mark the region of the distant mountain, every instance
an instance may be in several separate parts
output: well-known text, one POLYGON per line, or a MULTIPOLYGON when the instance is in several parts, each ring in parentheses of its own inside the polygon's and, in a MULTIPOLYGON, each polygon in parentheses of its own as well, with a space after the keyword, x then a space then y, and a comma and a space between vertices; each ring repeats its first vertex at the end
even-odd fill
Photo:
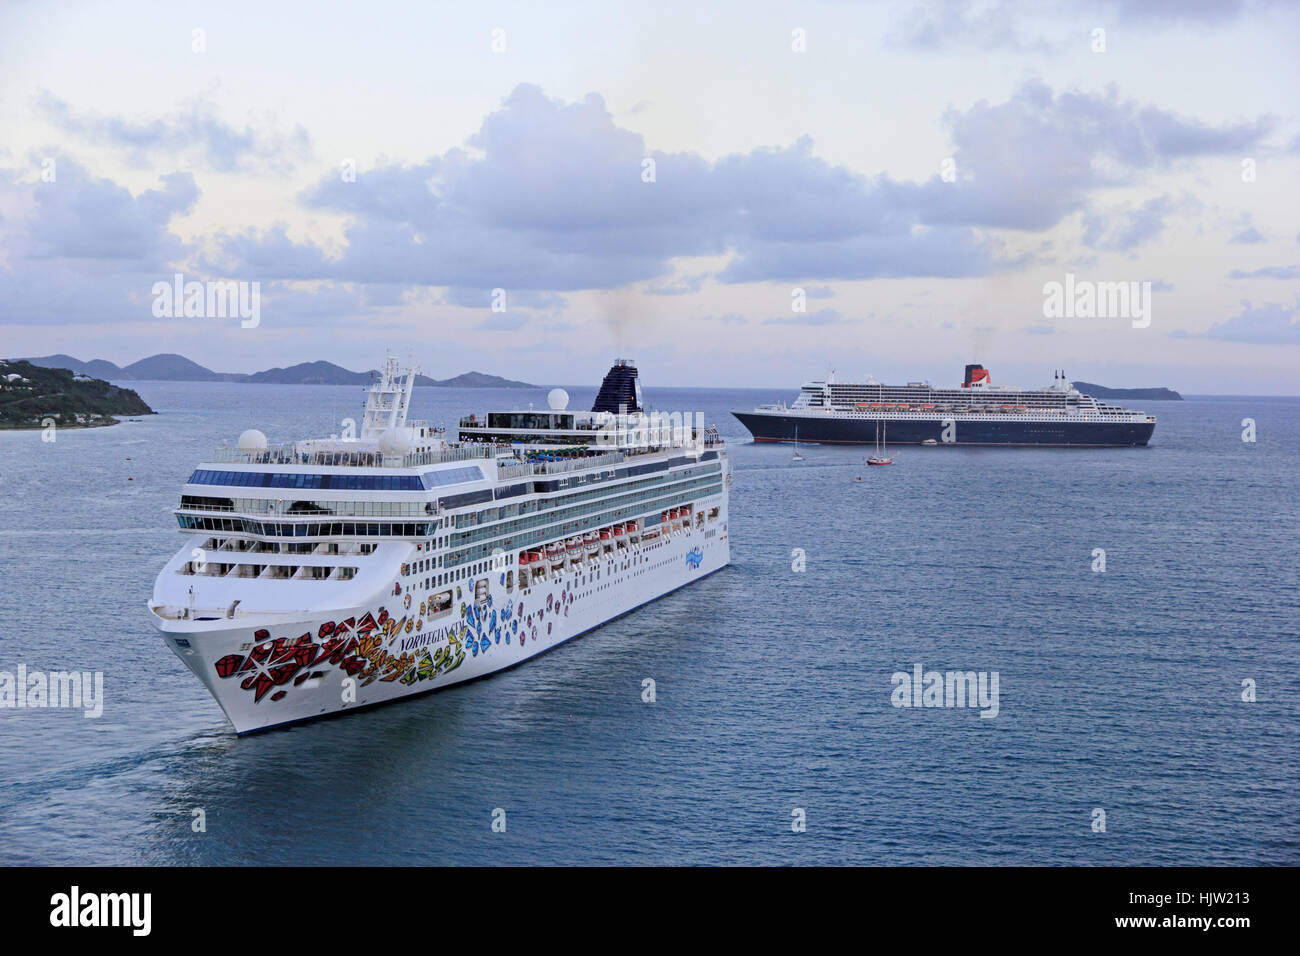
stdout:
POLYGON ((1179 393, 1171 389, 1163 387, 1149 388, 1110 388, 1096 384, 1076 381, 1074 385, 1081 393, 1103 399, 1130 400, 1183 400, 1179 393))
POLYGON ((114 363, 104 360, 95 360, 88 362, 82 362, 64 353, 49 356, 28 358, 24 360, 34 365, 45 368, 63 368, 104 380, 127 378, 122 369, 114 363))
POLYGON ((370 372, 353 372, 326 361, 303 362, 286 368, 274 368, 244 376, 240 380, 252 383, 290 384, 367 384, 371 379, 370 372))
MULTIPOLYGON (((277 367, 251 374, 215 372, 180 355, 167 353, 149 357, 121 368, 103 359, 84 362, 65 354, 24 359, 37 367, 61 368, 103 379, 153 381, 229 381, 259 384, 319 384, 366 385, 378 375, 377 371, 354 372, 326 361, 305 362, 284 368, 277 367)), ((472 371, 444 380, 436 380, 423 375, 417 376, 416 386, 454 387, 539 388, 534 385, 483 373, 472 371)))
POLYGON ((208 369, 178 354, 165 353, 152 356, 123 367, 122 371, 131 379, 157 381, 219 381, 229 377, 208 369))
MULTIPOLYGON (((472 387, 527 388, 531 389, 541 387, 527 383, 508 379, 479 372, 471 371, 449 379, 438 381, 430 380, 428 384, 446 387, 472 387)), ((421 376, 417 380, 417 384, 426 384, 420 381, 421 376)))

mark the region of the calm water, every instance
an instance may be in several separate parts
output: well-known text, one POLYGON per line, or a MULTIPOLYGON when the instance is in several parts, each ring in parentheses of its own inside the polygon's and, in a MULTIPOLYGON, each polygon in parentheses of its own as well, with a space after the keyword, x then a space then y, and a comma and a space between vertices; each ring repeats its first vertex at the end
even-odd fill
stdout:
MULTIPOLYGON (((107 429, 63 433, 50 445, 33 433, 0 433, 0 669, 103 670, 107 705, 97 721, 69 711, 0 710, 0 862, 121 864, 456 863, 859 863, 1298 864, 1300 582, 1296 567, 1300 400, 1240 398, 1144 404, 1162 418, 1149 450, 903 449, 894 468, 866 469, 862 450, 812 447, 796 465, 787 446, 754 446, 726 409, 792 396, 793 391, 646 390, 659 409, 704 412, 733 443, 732 567, 516 669, 467 686, 360 713, 238 740, 205 690, 161 643, 144 609, 157 570, 182 541, 170 513, 186 475, 222 439, 259 426, 274 440, 329 433, 360 410, 360 388, 145 382, 136 388, 161 415, 107 429), (890 675, 913 665, 1000 673, 1000 715, 982 720, 974 709, 894 709, 890 675), (1258 443, 1241 442, 1242 418, 1258 421, 1258 443), (807 811, 807 833, 791 833, 792 808, 807 811), (641 703, 643 678, 657 681, 657 703, 641 703), (807 572, 792 573, 791 549, 806 550, 807 572), (1092 809, 1105 809, 1107 833, 1091 832, 1092 809), (1093 548, 1106 549, 1107 572, 1091 571, 1093 548), (195 807, 206 811, 207 833, 190 831, 195 807), (1244 678, 1257 681, 1257 702, 1240 700, 1244 678), (507 811, 507 833, 489 828, 496 807, 507 811)), ((414 415, 451 424, 464 412, 545 399, 541 393, 418 389, 414 415)), ((573 388, 574 407, 587 407, 595 390, 573 388)))

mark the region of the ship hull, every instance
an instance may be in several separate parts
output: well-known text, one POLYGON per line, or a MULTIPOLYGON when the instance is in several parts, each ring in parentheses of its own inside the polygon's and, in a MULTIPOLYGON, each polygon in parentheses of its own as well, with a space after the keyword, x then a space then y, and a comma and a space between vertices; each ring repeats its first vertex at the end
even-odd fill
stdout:
POLYGON ((794 442, 814 444, 874 445, 877 440, 878 425, 883 426, 888 445, 919 444, 931 440, 943 445, 989 446, 1124 447, 1147 446, 1156 424, 1148 421, 1126 422, 985 420, 929 418, 879 418, 820 414, 807 415, 757 412, 731 412, 750 432, 756 442, 794 442), (952 430, 945 441, 945 421, 953 422, 952 430))
POLYGON ((718 522, 661 536, 658 543, 603 556, 524 590, 507 588, 504 574, 489 573, 460 583, 451 611, 430 621, 419 616, 422 594, 416 587, 401 596, 387 593, 363 605, 266 625, 252 616, 233 627, 229 621, 156 620, 166 643, 209 690, 239 735, 377 705, 473 680, 517 665, 728 565, 729 544, 724 515, 718 522), (490 580, 485 601, 474 602, 476 579, 490 580))

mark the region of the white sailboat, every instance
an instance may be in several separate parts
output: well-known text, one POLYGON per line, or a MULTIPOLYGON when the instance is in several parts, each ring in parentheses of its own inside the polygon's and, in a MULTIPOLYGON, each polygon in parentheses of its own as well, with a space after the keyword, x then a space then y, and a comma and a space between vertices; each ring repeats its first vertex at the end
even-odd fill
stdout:
POLYGON ((886 456, 885 452, 887 445, 887 432, 885 437, 885 441, 882 444, 882 422, 877 419, 876 426, 876 453, 867 459, 867 464, 873 466, 881 466, 894 464, 894 456, 886 456))

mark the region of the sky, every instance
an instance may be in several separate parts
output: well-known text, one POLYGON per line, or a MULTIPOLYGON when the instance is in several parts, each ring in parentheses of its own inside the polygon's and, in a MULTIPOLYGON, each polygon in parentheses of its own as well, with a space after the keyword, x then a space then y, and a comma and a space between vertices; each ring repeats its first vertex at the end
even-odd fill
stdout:
POLYGON ((1058 367, 1074 379, 1116 386, 1169 386, 1193 394, 1300 394, 1300 56, 1300 4, 1259 0, 964 2, 245 3, 15 2, 0 5, 0 355, 67 354, 122 363, 174 351, 219 371, 247 372, 322 358, 356 370, 377 366, 389 350, 442 379, 471 369, 541 383, 596 384, 614 357, 634 358, 646 385, 789 387, 826 376, 956 384, 966 362, 984 363, 996 384, 1047 385, 1058 367), (184 281, 256 283, 259 317, 160 314, 158 287, 184 281), (1050 313, 1048 288, 1134 289, 1133 305, 1122 314, 1050 313))

